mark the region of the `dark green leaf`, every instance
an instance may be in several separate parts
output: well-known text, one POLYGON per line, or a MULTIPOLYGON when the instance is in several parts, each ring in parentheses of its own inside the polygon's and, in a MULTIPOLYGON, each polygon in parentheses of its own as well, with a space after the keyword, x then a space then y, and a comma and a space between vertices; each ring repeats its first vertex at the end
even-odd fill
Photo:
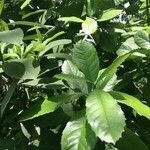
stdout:
POLYGON ((16 88, 18 81, 19 80, 14 80, 9 88, 9 89, 6 94, 1 104, 1 116, 2 116, 6 108, 6 107, 10 100, 16 88))
POLYGON ((78 89, 83 92, 83 93, 88 94, 88 89, 87 84, 85 78, 77 76, 70 74, 59 74, 54 76, 56 77, 56 78, 67 81, 67 82, 72 89, 78 89))
POLYGON ((117 146, 118 150, 148 150, 147 146, 146 146, 140 138, 140 137, 130 130, 131 129, 126 128, 124 133, 123 134, 122 138, 116 143, 116 148, 117 146))
POLYGON ((74 46, 73 57, 73 61, 77 66, 84 74, 86 78, 92 82, 94 82, 96 80, 99 70, 99 61, 96 50, 92 44, 88 42, 84 41, 80 41, 74 46))
POLYGON ((17 79, 35 79, 37 78, 40 71, 40 69, 39 62, 36 60, 32 58, 28 58, 26 59, 17 59, 8 61, 4 63, 2 67, 5 73, 11 77, 17 79))

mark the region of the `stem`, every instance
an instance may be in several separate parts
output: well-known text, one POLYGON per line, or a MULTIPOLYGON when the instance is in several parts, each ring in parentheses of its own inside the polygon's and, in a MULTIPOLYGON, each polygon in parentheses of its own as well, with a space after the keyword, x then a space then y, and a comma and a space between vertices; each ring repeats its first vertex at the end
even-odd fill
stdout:
POLYGON ((146 0, 146 6, 147 18, 147 24, 150 25, 150 20, 149 7, 149 0, 146 0))

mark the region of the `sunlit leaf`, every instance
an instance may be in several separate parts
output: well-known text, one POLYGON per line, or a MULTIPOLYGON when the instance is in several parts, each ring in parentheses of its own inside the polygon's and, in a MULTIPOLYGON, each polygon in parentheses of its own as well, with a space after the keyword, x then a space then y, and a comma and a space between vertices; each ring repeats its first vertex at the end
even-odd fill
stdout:
POLYGON ((123 11, 120 9, 110 9, 103 11, 101 16, 100 17, 100 18, 96 21, 101 22, 113 19, 115 17, 121 13, 123 11))
POLYGON ((62 150, 66 149, 73 150, 91 150, 93 149, 97 139, 94 133, 91 129, 91 128, 87 122, 85 115, 83 112, 77 112, 67 124, 63 132, 62 137, 61 144, 62 150))
POLYGON ((114 91, 109 93, 111 93, 111 94, 114 98, 115 99, 120 103, 124 104, 134 109, 138 114, 147 118, 150 119, 150 107, 149 107, 141 102, 141 101, 134 97, 125 93, 120 92, 116 92, 114 91))
POLYGON ((116 141, 118 141, 121 136, 123 131, 124 131, 125 122, 125 118, 123 113, 120 107, 115 100, 111 95, 101 90, 95 90, 87 97, 86 104, 86 113, 88 121, 96 135, 97 136, 103 141, 110 143, 116 143, 116 141), (117 126, 117 130, 116 128, 117 126))

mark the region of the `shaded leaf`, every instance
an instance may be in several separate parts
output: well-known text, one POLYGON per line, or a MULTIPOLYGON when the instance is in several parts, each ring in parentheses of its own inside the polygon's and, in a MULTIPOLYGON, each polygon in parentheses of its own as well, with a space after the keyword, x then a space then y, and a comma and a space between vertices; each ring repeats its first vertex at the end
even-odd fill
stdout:
POLYGON ((96 50, 92 44, 88 42, 84 41, 80 41, 74 46, 73 57, 73 61, 76 65, 84 74, 86 78, 92 82, 94 82, 96 80, 99 70, 99 61, 96 50))
POLYGON ((13 30, 0 32, 0 41, 10 44, 19 44, 23 39, 24 34, 23 33, 22 29, 18 28, 19 29, 15 29, 13 30))
POLYGON ((59 74, 54 76, 56 77, 56 78, 67 81, 67 82, 72 89, 78 89, 83 92, 83 93, 88 94, 88 89, 87 84, 85 78, 77 76, 70 74, 59 74))
POLYGON ((17 59, 8 61, 4 63, 2 67, 5 73, 11 77, 11 78, 20 79, 35 79, 37 78, 40 71, 40 68, 38 60, 36 60, 32 58, 29 58, 25 59, 17 59))
POLYGON ((0 138, 0 148, 1 150, 10 149, 10 150, 15 149, 15 141, 9 138, 0 138))
POLYGON ((14 80, 9 88, 9 89, 6 94, 1 104, 1 116, 2 116, 6 108, 6 107, 8 104, 15 90, 18 83, 18 80, 14 80))
POLYGON ((118 150, 148 150, 147 146, 144 144, 140 138, 141 137, 138 137, 135 133, 130 130, 131 129, 126 128, 124 133, 123 134, 122 138, 116 143, 116 148, 117 146, 118 150))

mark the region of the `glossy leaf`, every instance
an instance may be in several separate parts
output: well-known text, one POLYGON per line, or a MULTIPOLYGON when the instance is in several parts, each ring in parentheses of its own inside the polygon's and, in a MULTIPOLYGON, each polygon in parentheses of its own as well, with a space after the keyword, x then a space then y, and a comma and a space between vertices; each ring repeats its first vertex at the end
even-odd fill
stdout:
POLYGON ((97 139, 94 133, 91 129, 88 123, 87 122, 85 115, 83 112, 77 112, 67 124, 63 132, 61 142, 61 146, 62 150, 68 149, 69 150, 91 150, 93 149, 97 139))
POLYGON ((125 54, 121 56, 117 57, 111 65, 105 69, 105 70, 99 77, 96 82, 96 87, 100 89, 103 89, 106 85, 111 79, 115 73, 116 73, 118 68, 118 67, 132 54, 128 53, 126 54, 125 54))
POLYGON ((76 65, 84 74, 86 78, 92 82, 94 82, 96 80, 99 70, 99 61, 96 50, 92 44, 88 42, 84 41, 80 41, 74 46, 73 57, 73 61, 76 65))
POLYGON ((81 77, 84 77, 84 74, 80 71, 79 70, 72 62, 67 60, 66 62, 65 60, 62 66, 62 72, 65 74, 70 74, 81 77))
POLYGON ((113 92, 115 91, 109 93, 115 98, 113 99, 115 99, 120 103, 124 104, 134 109, 138 114, 147 118, 150 119, 150 107, 149 107, 141 102, 141 101, 134 97, 130 95, 120 92, 113 92))
MULTIPOLYGON (((118 81, 117 80, 117 76, 115 73, 110 80, 108 82, 103 89, 105 91, 112 91, 114 87, 117 83, 118 81)), ((101 77, 101 74, 107 69, 103 69, 99 71, 99 72, 98 79, 100 75, 101 77)), ((100 86, 103 82, 103 80, 100 80, 99 82, 100 86)))
POLYGON ((13 30, 0 32, 0 41, 3 42, 10 44, 19 44, 23 39, 24 34, 23 33, 22 29, 18 28, 19 29, 15 29, 13 30))
POLYGON ((147 32, 143 30, 140 31, 139 31, 135 34, 134 38, 137 45, 142 48, 145 49, 150 49, 150 41, 149 36, 147 32))
POLYGON ((118 55, 122 55, 131 51, 132 50, 136 50, 140 48, 135 42, 133 37, 129 38, 120 46, 120 47, 117 51, 117 52, 118 55))
POLYGON ((57 109, 64 103, 69 102, 67 101, 71 100, 71 97, 73 96, 65 94, 63 95, 48 98, 46 97, 44 101, 37 102, 37 103, 33 105, 29 108, 25 110, 21 113, 20 120, 23 121, 29 120, 43 115, 53 112, 57 109))
POLYGON ((108 143, 116 143, 116 141, 118 141, 121 136, 123 131, 124 131, 125 122, 125 118, 123 113, 120 107, 115 100, 111 95, 101 90, 95 90, 87 97, 86 104, 86 113, 88 121, 88 122, 97 136, 103 141, 107 142, 108 143), (117 130, 116 128, 117 126, 117 130))
POLYGON ((100 17, 97 21, 100 22, 107 21, 112 19, 121 13, 123 11, 120 9, 109 9, 104 11, 103 11, 101 16, 100 17))
POLYGON ((46 46, 45 50, 40 53, 40 58, 42 56, 51 49, 57 46, 70 44, 72 41, 68 39, 63 39, 59 40, 56 40, 51 42, 47 45, 46 46))

